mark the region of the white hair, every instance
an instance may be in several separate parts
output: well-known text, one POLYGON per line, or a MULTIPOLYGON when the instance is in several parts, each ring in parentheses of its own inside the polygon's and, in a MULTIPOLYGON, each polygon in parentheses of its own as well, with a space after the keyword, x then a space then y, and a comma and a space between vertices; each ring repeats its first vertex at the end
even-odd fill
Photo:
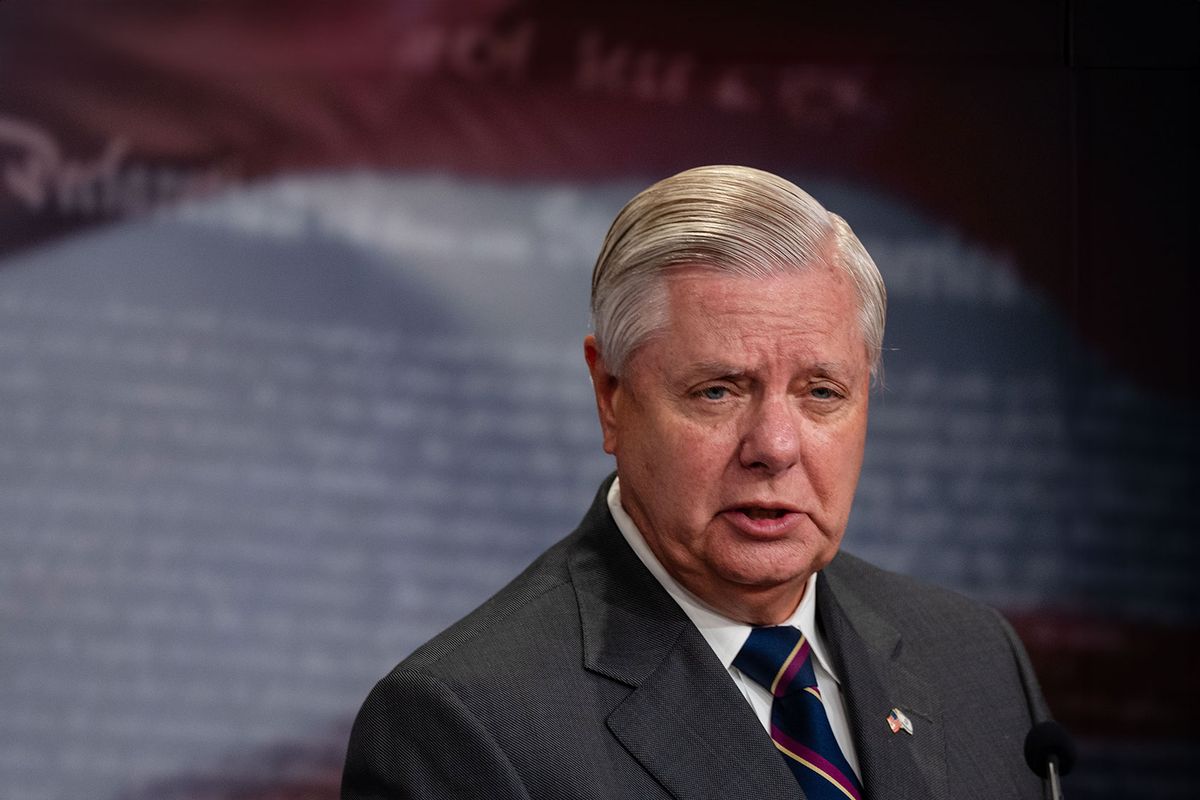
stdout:
POLYGON ((748 167, 719 165, 694 168, 664 179, 637 194, 617 215, 606 236, 593 271, 591 301, 592 325, 600 353, 611 375, 620 375, 633 351, 666 325, 666 277, 673 268, 699 268, 738 276, 765 277, 829 264, 850 276, 859 298, 859 320, 873 377, 878 373, 886 313, 886 289, 877 267, 847 223, 794 184, 768 172, 748 167))

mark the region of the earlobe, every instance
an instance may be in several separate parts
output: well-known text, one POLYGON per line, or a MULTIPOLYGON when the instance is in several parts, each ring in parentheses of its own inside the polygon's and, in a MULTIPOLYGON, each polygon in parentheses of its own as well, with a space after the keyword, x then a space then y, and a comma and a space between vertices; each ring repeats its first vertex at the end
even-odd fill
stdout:
POLYGON ((596 399, 598 415, 603 435, 603 446, 606 453, 615 454, 617 446, 617 433, 616 418, 614 406, 617 398, 618 388, 618 379, 608 371, 594 336, 589 334, 584 341, 584 352, 596 399))

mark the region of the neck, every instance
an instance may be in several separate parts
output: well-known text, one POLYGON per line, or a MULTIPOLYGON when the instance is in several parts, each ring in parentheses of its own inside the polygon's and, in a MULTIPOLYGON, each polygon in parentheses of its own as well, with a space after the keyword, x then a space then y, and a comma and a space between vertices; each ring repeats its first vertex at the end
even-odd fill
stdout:
POLYGON ((779 586, 761 587, 738 585, 717 588, 709 586, 704 587, 694 586, 679 576, 675 576, 678 581, 694 595, 723 616, 753 626, 782 625, 792 617, 803 599, 809 575, 803 577, 779 586))
POLYGON ((774 625, 781 625, 790 620, 804 598, 804 590, 806 583, 801 583, 799 592, 789 587, 784 591, 771 590, 763 591, 746 590, 744 586, 737 596, 711 599, 702 595, 696 596, 729 618, 753 626, 774 625))

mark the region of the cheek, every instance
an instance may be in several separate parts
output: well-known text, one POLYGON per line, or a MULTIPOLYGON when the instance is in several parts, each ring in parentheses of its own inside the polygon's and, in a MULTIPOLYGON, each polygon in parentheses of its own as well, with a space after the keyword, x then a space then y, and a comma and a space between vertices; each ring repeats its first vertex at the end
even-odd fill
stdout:
MULTIPOLYGON (((703 425, 692 422, 675 424, 663 439, 663 456, 670 454, 670 469, 695 481, 714 480, 725 472, 737 451, 738 437, 730 425, 703 425)), ((694 485, 693 492, 700 489, 701 485, 694 485)))
POLYGON ((809 472, 822 495, 829 500, 848 503, 854 492, 861 468, 865 441, 865 427, 855 424, 820 437, 810 451, 809 472))
POLYGON ((673 406, 666 403, 655 403, 639 407, 637 419, 633 421, 652 451, 658 453, 664 462, 670 456, 673 463, 681 459, 686 462, 697 461, 700 453, 708 453, 715 449, 723 437, 721 427, 693 420, 673 406))
POLYGON ((640 469, 645 477, 652 481, 660 502, 672 509, 671 516, 684 518, 704 517, 720 493, 721 485, 735 448, 724 431, 663 415, 643 427, 643 439, 638 445, 640 469))

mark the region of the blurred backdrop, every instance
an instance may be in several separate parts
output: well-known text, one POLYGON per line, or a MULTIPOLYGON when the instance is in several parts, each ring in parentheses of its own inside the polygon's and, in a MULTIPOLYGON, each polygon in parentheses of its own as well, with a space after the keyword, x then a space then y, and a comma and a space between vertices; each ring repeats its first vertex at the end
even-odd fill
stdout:
POLYGON ((0 1, 0 796, 17 800, 334 798, 349 724, 371 684, 418 644, 485 598, 576 523, 612 462, 602 451, 581 349, 591 265, 611 217, 637 189, 700 163, 748 163, 789 176, 854 225, 886 276, 891 301, 883 386, 875 398, 868 454, 845 548, 876 562, 979 597, 1003 609, 1027 643, 1055 713, 1079 737, 1083 758, 1066 785, 1071 798, 1194 797, 1200 565, 1194 351, 1197 4, 985 3, 551 3, 540 0, 214 0, 194 4, 143 0, 0 1))

